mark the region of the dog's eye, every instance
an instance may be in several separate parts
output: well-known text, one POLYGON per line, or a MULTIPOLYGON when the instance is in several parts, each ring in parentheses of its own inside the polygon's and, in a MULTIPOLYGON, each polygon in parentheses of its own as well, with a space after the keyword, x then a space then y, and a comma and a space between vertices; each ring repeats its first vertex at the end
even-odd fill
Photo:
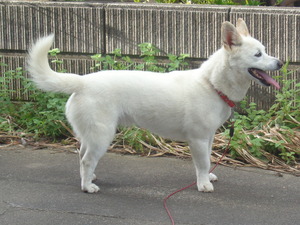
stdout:
POLYGON ((261 57, 262 55, 262 54, 259 50, 259 52, 255 54, 255 57, 261 57))

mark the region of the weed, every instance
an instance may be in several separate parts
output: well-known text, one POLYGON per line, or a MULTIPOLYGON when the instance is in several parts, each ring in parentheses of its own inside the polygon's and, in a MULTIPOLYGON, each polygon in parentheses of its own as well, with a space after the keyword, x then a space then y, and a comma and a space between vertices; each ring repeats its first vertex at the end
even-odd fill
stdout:
POLYGON ((63 65, 63 61, 58 58, 57 56, 60 52, 61 51, 57 48, 56 48, 49 50, 50 57, 51 56, 55 58, 51 61, 51 62, 55 64, 56 64, 57 68, 57 71, 63 73, 67 72, 65 68, 64 70, 62 66, 63 65))
MULTIPOLYGON (((241 156, 241 149, 250 152, 252 156, 254 156, 262 160, 267 160, 265 152, 273 154, 281 158, 287 163, 294 163, 300 155, 300 149, 297 143, 291 144, 298 138, 295 132, 299 133, 300 118, 298 110, 300 107, 300 85, 299 83, 292 87, 297 82, 294 80, 289 78, 289 76, 293 71, 288 71, 288 63, 281 69, 282 75, 277 77, 283 84, 281 90, 276 90, 276 98, 275 102, 268 111, 262 110, 258 110, 256 103, 248 103, 245 100, 241 102, 240 106, 246 113, 246 115, 235 113, 236 120, 235 125, 236 132, 231 144, 231 156, 235 158, 241 156)), ((228 131, 225 131, 226 135, 228 135, 228 131)))
POLYGON ((96 62, 94 66, 90 68, 94 71, 101 70, 127 70, 133 66, 134 64, 134 62, 127 56, 122 56, 121 53, 121 49, 115 49, 112 53, 112 55, 108 55, 96 54, 90 57, 96 62))
POLYGON ((139 49, 141 53, 139 58, 142 59, 142 63, 137 63, 132 60, 129 56, 121 56, 121 49, 117 49, 113 51, 111 55, 96 54, 90 57, 95 61, 95 65, 90 69, 94 71, 101 70, 129 70, 127 69, 136 70, 145 70, 155 72, 168 72, 182 68, 185 68, 189 64, 184 60, 190 55, 186 54, 182 54, 177 56, 170 54, 168 56, 168 62, 166 62, 166 66, 159 65, 158 58, 156 55, 161 51, 150 43, 143 43, 138 45, 139 49))
MULTIPOLYGON (((7 132, 17 132, 34 133, 36 137, 41 136, 47 136, 53 138, 57 138, 63 134, 68 135, 61 123, 66 123, 64 115, 64 106, 68 97, 61 94, 45 93, 37 89, 33 83, 29 79, 24 76, 25 72, 22 67, 19 67, 14 70, 9 70, 3 73, 0 77, 0 98, 1 102, 0 107, 0 129, 7 132), (32 101, 23 101, 20 96, 16 94, 18 92, 10 85, 17 82, 19 83, 18 93, 23 94, 27 94, 32 101)), ((6 69, 6 64, 2 63, 1 66, 6 69)), ((55 61, 56 65, 59 61, 55 61)))

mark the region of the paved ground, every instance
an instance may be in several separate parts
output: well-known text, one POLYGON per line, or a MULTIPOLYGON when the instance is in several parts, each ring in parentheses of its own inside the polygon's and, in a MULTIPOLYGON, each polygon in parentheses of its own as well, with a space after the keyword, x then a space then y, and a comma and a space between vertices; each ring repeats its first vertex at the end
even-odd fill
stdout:
MULTIPOLYGON (((191 161, 171 158, 148 158, 118 155, 109 153, 101 160, 96 172, 99 178, 96 182, 102 189, 98 194, 88 194, 80 192, 79 168, 77 155, 58 149, 50 149, 36 150, 21 147, 5 148, 1 147, 0 152, 0 225, 85 225, 89 224, 114 225, 166 225, 171 224, 163 208, 162 200, 165 196, 181 187, 188 185, 195 179, 195 172, 191 161)), ((269 225, 293 225, 300 224, 300 178, 288 175, 279 178, 272 172, 255 169, 237 170, 220 166, 215 170, 220 179, 215 185, 215 193, 199 193, 194 186, 172 197, 168 203, 177 225, 189 224, 222 225, 255 225, 260 224, 269 225)))

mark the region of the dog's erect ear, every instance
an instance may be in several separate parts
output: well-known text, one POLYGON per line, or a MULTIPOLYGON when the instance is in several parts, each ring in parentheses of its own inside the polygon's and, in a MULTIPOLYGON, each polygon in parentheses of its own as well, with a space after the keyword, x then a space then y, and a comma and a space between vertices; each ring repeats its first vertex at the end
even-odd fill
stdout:
POLYGON ((246 24, 242 18, 239 18, 237 22, 237 23, 236 27, 239 34, 246 36, 250 36, 248 29, 246 24))
POLYGON ((242 43, 242 38, 240 34, 238 32, 234 25, 231 24, 231 23, 227 21, 222 24, 221 32, 222 40, 224 46, 227 50, 231 50, 233 46, 240 46, 242 43))

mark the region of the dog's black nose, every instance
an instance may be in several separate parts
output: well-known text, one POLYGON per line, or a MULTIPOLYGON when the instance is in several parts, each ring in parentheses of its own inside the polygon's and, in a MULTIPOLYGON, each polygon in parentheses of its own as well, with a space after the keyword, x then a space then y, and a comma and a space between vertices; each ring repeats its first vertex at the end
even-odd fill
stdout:
POLYGON ((284 65, 282 61, 278 60, 277 64, 278 68, 279 69, 284 65))

